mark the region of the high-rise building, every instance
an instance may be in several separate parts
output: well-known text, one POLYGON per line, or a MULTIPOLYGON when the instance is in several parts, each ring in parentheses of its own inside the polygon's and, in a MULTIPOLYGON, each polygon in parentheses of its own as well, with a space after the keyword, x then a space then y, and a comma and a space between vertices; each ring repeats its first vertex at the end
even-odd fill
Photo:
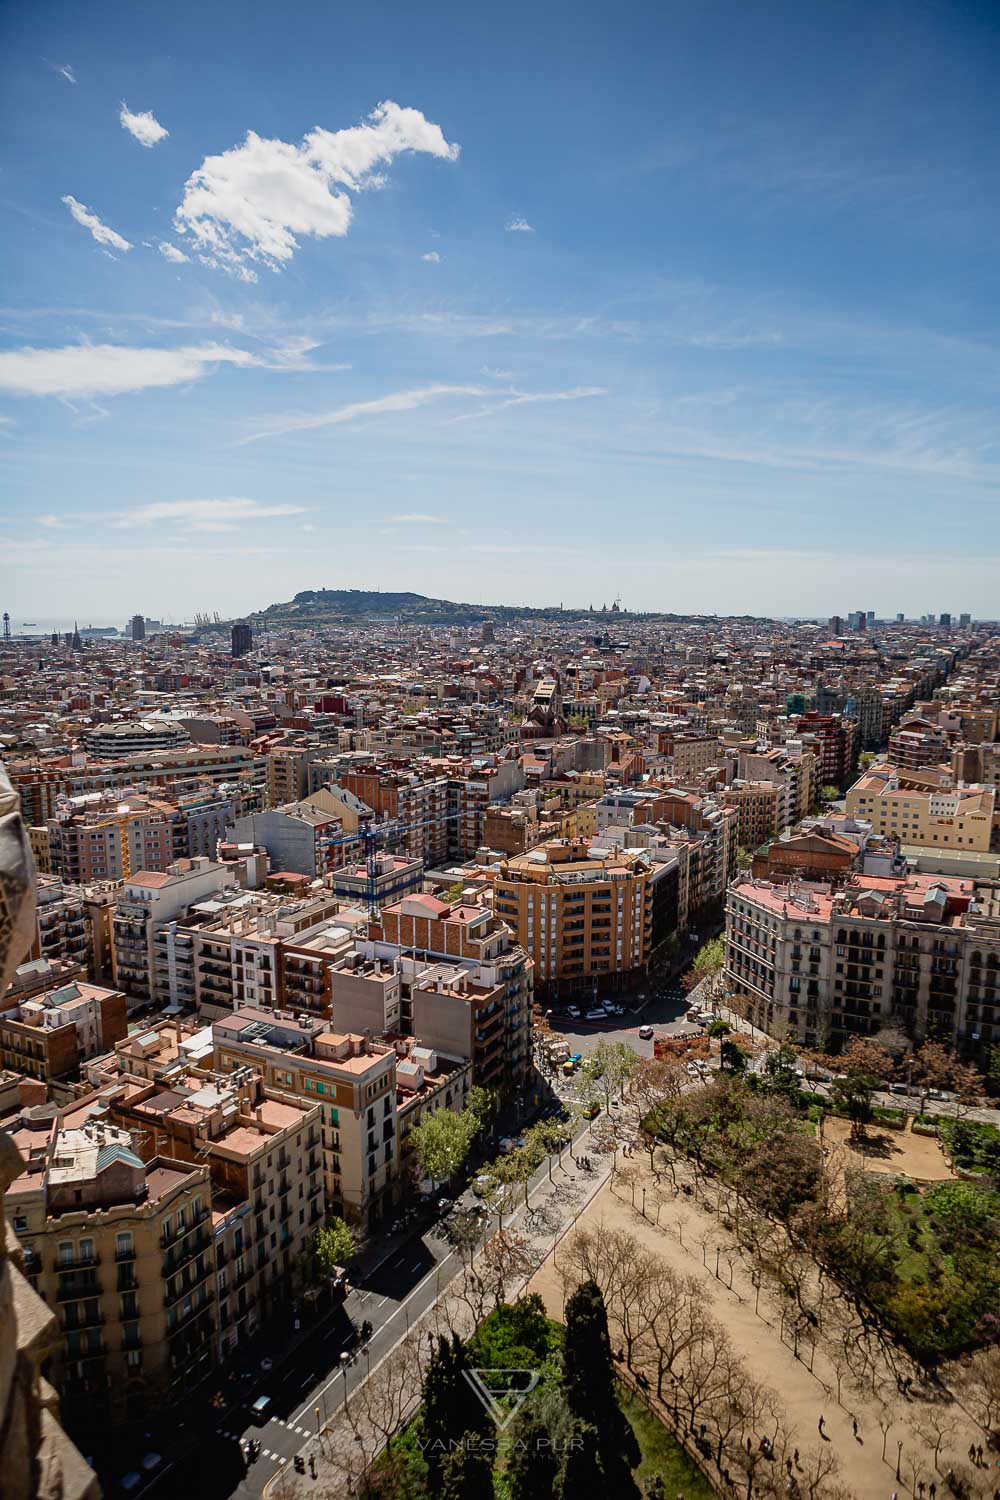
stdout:
POLYGON ((966 628, 970 626, 971 622, 971 614, 967 612, 961 613, 959 622, 960 628, 966 628))
POLYGON ((137 614, 132 617, 130 624, 130 633, 133 641, 140 641, 145 639, 145 622, 143 614, 137 614))
POLYGON ((939 623, 943 628, 951 628, 952 619, 951 614, 947 612, 940 613, 939 623))
POLYGON ((252 645, 252 629, 246 621, 238 621, 233 625, 231 633, 231 654, 234 659, 241 658, 250 652, 252 645))

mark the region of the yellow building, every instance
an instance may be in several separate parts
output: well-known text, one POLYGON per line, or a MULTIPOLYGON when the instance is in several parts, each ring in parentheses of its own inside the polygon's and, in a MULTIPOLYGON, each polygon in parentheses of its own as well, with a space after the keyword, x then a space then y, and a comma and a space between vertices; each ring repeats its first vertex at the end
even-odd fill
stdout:
POLYGON ((905 784, 893 767, 881 766, 869 769, 847 792, 846 814, 871 823, 875 832, 900 839, 902 844, 985 853, 989 851, 996 796, 996 789, 979 787, 918 790, 905 784))

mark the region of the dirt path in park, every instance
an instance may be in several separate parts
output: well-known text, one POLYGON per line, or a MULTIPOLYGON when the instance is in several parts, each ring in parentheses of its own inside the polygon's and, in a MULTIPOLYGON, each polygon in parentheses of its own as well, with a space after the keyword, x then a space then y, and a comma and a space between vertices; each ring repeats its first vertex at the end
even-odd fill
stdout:
MULTIPOLYGON (((935 1480, 941 1497, 949 1493, 943 1478, 950 1464, 967 1464, 969 1442, 983 1442, 983 1433, 956 1404, 949 1407, 950 1431, 936 1470, 932 1450, 915 1431, 924 1411, 931 1409, 918 1400, 898 1400, 896 1419, 888 1433, 883 1461, 883 1437, 872 1395, 859 1395, 843 1381, 843 1406, 838 1405, 836 1375, 819 1347, 815 1353, 812 1372, 779 1337, 780 1314, 763 1294, 755 1314, 755 1296, 747 1269, 736 1263, 732 1288, 714 1275, 715 1253, 707 1253, 708 1269, 703 1263, 702 1243, 716 1231, 715 1218, 684 1196, 675 1199, 668 1183, 657 1181, 637 1158, 629 1164, 636 1170, 636 1209, 631 1204, 631 1189, 622 1183, 605 1185, 581 1215, 579 1223, 625 1230, 661 1256, 679 1274, 703 1280, 706 1308, 725 1326, 739 1355, 780 1396, 794 1440, 805 1450, 819 1442, 818 1420, 824 1416, 824 1430, 841 1463, 840 1480, 860 1500, 886 1500, 911 1493, 910 1457, 917 1457, 926 1486, 935 1480), (900 1480, 896 1479, 897 1444, 902 1441, 900 1480), (643 1186, 646 1190, 646 1219, 641 1214, 643 1186), (852 1416, 857 1418, 858 1436, 853 1435, 852 1416)), ((541 1294, 552 1317, 563 1318, 563 1291, 551 1253, 530 1281, 528 1290, 541 1294)), ((895 1380, 886 1372, 886 1396, 895 1392, 895 1380)))

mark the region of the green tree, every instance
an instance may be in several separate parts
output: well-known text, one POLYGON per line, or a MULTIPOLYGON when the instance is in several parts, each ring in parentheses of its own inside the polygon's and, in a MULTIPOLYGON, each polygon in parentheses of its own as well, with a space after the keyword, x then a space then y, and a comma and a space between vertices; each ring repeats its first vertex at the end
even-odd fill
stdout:
POLYGON ((607 1107, 615 1094, 623 1096, 625 1088, 637 1067, 639 1059, 634 1049, 624 1043, 610 1042, 602 1039, 588 1056, 586 1067, 596 1081, 607 1107))
POLYGON ((509 1433, 510 1445, 507 1467, 507 1478, 510 1500, 552 1500, 557 1472, 558 1464, 549 1433, 534 1403, 529 1401, 518 1414, 509 1433))
POLYGON ((830 784, 824 784, 820 790, 820 799, 822 803, 828 804, 838 800, 841 794, 839 789, 836 785, 830 784))
POLYGON ((731 1028, 729 1024, 721 1018, 716 1018, 711 1022, 707 1028, 707 1033, 710 1038, 724 1038, 729 1035, 731 1028))
POLYGON ((777 1049, 768 1052, 761 1077, 768 1092, 790 1096, 800 1087, 800 1079, 796 1072, 797 1062, 797 1055, 792 1047, 784 1044, 777 1049))
POLYGON ((604 1481, 605 1492, 616 1497, 630 1497, 637 1493, 630 1471, 639 1463, 639 1449, 632 1430, 618 1405, 605 1306, 600 1289, 592 1279, 579 1285, 566 1303, 564 1346, 564 1389, 569 1410, 578 1421, 592 1428, 597 1434, 597 1462, 604 1481))
POLYGON ((723 938, 719 936, 710 940, 702 945, 694 959, 691 967, 682 977, 681 983, 686 990, 693 990, 705 979, 713 980, 721 974, 725 961, 725 946, 723 938))
POLYGON ((720 1066, 724 1071, 735 1074, 741 1074, 745 1072, 747 1067, 747 1056, 743 1049, 736 1041, 729 1039, 724 1039, 720 1046, 720 1066))
POLYGON ((492 1129, 499 1111, 500 1102, 498 1091, 480 1086, 475 1086, 469 1092, 466 1108, 472 1114, 475 1124, 475 1134, 479 1136, 486 1135, 492 1129))
POLYGON ((450 1180, 466 1160, 476 1128, 475 1116, 468 1108, 460 1114, 446 1108, 440 1108, 422 1118, 410 1131, 410 1141, 423 1174, 435 1183, 450 1180))
POLYGON ((354 1231, 340 1217, 333 1217, 327 1225, 317 1230, 312 1243, 312 1250, 315 1262, 321 1273, 329 1276, 346 1266, 353 1256, 356 1246, 354 1231))
POLYGON ((492 1473, 492 1454, 477 1443, 475 1433, 464 1433, 461 1441, 444 1456, 439 1473, 439 1485, 433 1492, 443 1500, 490 1500, 494 1492, 492 1473))
POLYGON ((464 1375, 469 1368, 468 1352, 457 1335, 439 1337, 430 1359, 424 1380, 421 1418, 422 1448, 428 1471, 430 1493, 437 1493, 437 1482, 444 1460, 459 1439, 468 1440, 469 1434, 486 1435, 490 1420, 476 1392, 464 1375))
POLYGON ((746 849, 741 847, 737 850, 736 865, 737 870, 742 872, 751 869, 753 860, 752 853, 746 849))
POLYGON ((857 1070, 852 1070, 845 1075, 834 1079, 830 1086, 830 1097, 835 1107, 847 1114, 851 1122, 851 1138, 864 1139, 865 1128, 872 1118, 873 1098, 878 1081, 870 1074, 857 1070))

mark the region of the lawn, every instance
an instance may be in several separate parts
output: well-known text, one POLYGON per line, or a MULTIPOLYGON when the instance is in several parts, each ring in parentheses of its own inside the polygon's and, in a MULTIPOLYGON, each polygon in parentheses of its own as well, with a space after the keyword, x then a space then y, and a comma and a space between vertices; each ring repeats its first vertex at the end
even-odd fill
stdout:
POLYGON ((642 1455, 640 1464, 632 1471, 641 1491, 645 1494, 645 1484, 657 1475, 662 1478, 665 1494, 671 1498, 676 1494, 683 1494, 686 1500, 713 1500, 716 1493, 670 1433, 647 1408, 640 1398, 619 1386, 619 1403, 638 1441, 642 1455))

